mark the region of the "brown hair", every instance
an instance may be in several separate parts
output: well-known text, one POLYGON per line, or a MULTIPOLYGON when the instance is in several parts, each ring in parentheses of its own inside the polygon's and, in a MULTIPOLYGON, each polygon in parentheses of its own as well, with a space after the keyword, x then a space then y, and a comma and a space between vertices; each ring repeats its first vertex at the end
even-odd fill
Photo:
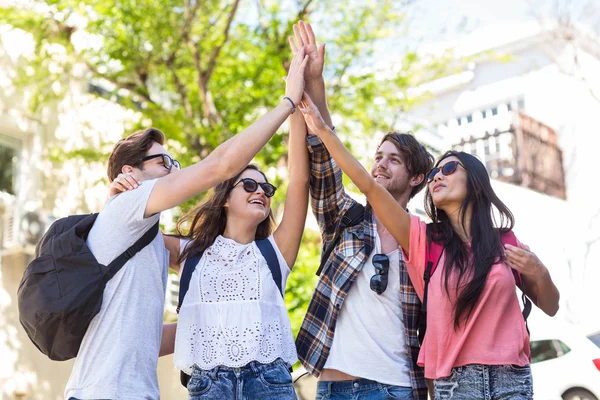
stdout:
POLYGON ((125 138, 118 141, 113 149, 109 158, 107 172, 110 183, 117 177, 125 165, 129 165, 143 169, 143 165, 140 161, 152 146, 154 142, 163 145, 165 141, 165 135, 159 130, 151 127, 147 129, 138 131, 125 138))
POLYGON ((401 133, 394 131, 386 134, 378 146, 378 150, 384 142, 389 141, 395 145, 401 156, 411 177, 415 177, 421 174, 425 175, 423 181, 412 189, 409 199, 411 199, 420 191, 424 188, 427 182, 426 178, 429 171, 433 168, 434 158, 426 149, 423 145, 419 143, 411 133, 401 133))
MULTIPOLYGON (((192 241, 181 254, 178 262, 180 263, 190 255, 199 253, 205 250, 214 243, 218 235, 223 234, 227 223, 227 217, 224 206, 231 190, 244 171, 249 170, 259 171, 267 181, 266 176, 259 170, 257 166, 250 164, 234 177, 215 186, 204 200, 178 220, 177 225, 177 229, 179 237, 191 239, 192 241), (189 227, 186 226, 189 221, 189 227)), ((269 214, 267 218, 258 225, 255 237, 256 240, 264 239, 270 236, 274 225, 274 219, 270 209, 269 214)))

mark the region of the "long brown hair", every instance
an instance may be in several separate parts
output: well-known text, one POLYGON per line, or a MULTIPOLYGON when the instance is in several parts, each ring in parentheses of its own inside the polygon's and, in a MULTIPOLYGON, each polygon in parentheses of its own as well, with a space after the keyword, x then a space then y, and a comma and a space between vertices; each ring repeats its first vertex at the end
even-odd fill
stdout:
MULTIPOLYGON (((215 186, 203 200, 190 211, 178 220, 177 226, 177 230, 180 237, 190 239, 191 242, 181 254, 178 262, 180 263, 189 256, 199 253, 205 250, 214 243, 218 235, 223 234, 227 223, 227 216, 224 206, 229 196, 231 190, 242 174, 247 170, 254 170, 262 174, 264 178, 268 181, 265 175, 259 169, 256 165, 250 164, 234 177, 215 186)), ((255 237, 256 240, 264 239, 270 236, 274 226, 274 220, 271 209, 267 218, 258 225, 255 237)))

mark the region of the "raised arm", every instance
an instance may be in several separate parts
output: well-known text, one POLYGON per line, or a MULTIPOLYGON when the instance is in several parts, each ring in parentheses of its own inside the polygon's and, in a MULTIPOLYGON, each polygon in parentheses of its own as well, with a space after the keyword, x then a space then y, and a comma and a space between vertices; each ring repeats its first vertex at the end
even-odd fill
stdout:
POLYGON ((407 253, 410 248, 410 218, 408 214, 387 191, 387 190, 377 183, 360 163, 346 148, 341 141, 327 125, 309 96, 305 94, 300 109, 304 116, 309 131, 314 133, 320 138, 339 167, 351 179, 361 192, 365 194, 369 203, 383 224, 407 253))
POLYGON ((310 24, 300 21, 293 26, 294 37, 290 36, 289 41, 293 52, 296 53, 298 46, 305 46, 305 54, 309 57, 307 66, 305 70, 305 90, 313 100, 320 112, 324 120, 329 127, 333 128, 332 119, 327 105, 325 85, 323 74, 325 51, 325 42, 317 47, 315 35, 310 24))
MULTIPOLYGON (((157 181, 147 204, 145 213, 146 217, 178 205, 198 194, 233 176, 247 166, 250 162, 269 140, 291 113, 292 105, 287 99, 283 99, 279 105, 243 131, 219 146, 208 156, 203 160, 189 167, 165 176, 157 181)), ((293 57, 286 82, 286 94, 296 105, 300 101, 304 87, 304 72, 308 59, 304 55, 303 46, 293 57)))
POLYGON ((309 185, 309 169, 308 152, 305 143, 307 130, 304 119, 301 113, 297 112, 290 117, 290 128, 288 164, 290 179, 287 190, 282 220, 274 234, 274 238, 289 267, 292 268, 296 259, 302 237, 307 214, 309 185))

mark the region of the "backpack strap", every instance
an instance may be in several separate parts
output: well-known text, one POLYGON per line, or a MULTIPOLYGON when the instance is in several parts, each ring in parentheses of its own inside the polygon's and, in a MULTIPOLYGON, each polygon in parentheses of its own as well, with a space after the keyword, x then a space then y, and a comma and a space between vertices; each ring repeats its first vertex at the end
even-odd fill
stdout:
POLYGON ((185 262, 183 272, 180 278, 179 288, 178 305, 175 312, 179 313, 181 307, 185 296, 189 288, 189 284, 191 280, 192 275, 196 267, 203 255, 203 251, 187 257, 185 262))
POLYGON ((276 253, 269 239, 258 240, 255 242, 261 253, 267 262, 269 268, 272 276, 281 295, 283 296, 282 281, 282 277, 281 270, 278 258, 276 253))
POLYGON ((345 228, 356 225, 364 220, 364 215, 365 207, 361 204, 357 202, 354 202, 341 218, 335 233, 334 237, 327 248, 322 252, 320 265, 316 273, 317 276, 320 276, 327 261, 331 253, 337 244, 345 228))
MULTIPOLYGON (((529 298, 525 295, 524 288, 524 282, 520 273, 513 269, 512 270, 516 285, 521 291, 522 293, 521 297, 524 305, 524 308, 522 312, 525 322, 528 333, 529 333, 529 329, 527 323, 527 319, 532 309, 532 304, 529 298)), ((511 230, 502 234, 501 239, 502 244, 504 245, 508 244, 519 248, 518 242, 515 235, 511 230)))
POLYGON ((103 278, 105 284, 116 275, 116 274, 125 264, 129 260, 135 256, 140 251, 152 242, 159 232, 159 222, 157 222, 145 232, 146 233, 124 252, 115 259, 107 266, 107 270, 103 278))
POLYGON ((443 251, 443 246, 435 241, 428 242, 426 248, 426 265, 423 278, 424 280, 424 294, 420 314, 418 332, 418 341, 422 344, 424 338, 426 327, 427 299, 428 301, 428 288, 430 279, 434 272, 441 258, 443 251))
MULTIPOLYGON (((279 261, 276 253, 269 239, 264 239, 255 241, 256 244, 265 260, 266 260, 272 276, 281 295, 283 296, 281 271, 279 261)), ((203 252, 200 252, 186 259, 183 272, 180 281, 178 305, 176 310, 178 314, 181 308, 185 295, 188 290, 192 275, 197 265, 202 258, 203 252)), ((180 371, 180 383, 186 388, 191 377, 183 371, 180 371)))

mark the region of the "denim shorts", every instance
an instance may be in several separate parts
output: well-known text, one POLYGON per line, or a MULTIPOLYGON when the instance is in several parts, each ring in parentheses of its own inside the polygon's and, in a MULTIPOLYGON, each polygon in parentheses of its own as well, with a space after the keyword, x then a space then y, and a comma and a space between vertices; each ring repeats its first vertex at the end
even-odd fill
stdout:
POLYGON ((317 384, 317 391, 316 400, 387 400, 392 399, 413 400, 412 387, 404 387, 384 384, 374 381, 366 379, 355 379, 357 380, 337 381, 319 381, 317 384))
POLYGON ((219 367, 209 370, 202 370, 195 365, 192 374, 187 386, 190 400, 222 400, 226 399, 237 400, 297 400, 293 386, 292 379, 288 366, 282 359, 278 359, 268 364, 262 364, 254 361, 240 368, 224 367, 219 367))
POLYGON ((515 400, 528 400, 533 399, 532 377, 530 366, 502 365, 493 365, 472 364, 464 366, 453 368, 450 376, 434 380, 435 396, 436 400, 458 399, 496 400, 510 399, 515 400))

